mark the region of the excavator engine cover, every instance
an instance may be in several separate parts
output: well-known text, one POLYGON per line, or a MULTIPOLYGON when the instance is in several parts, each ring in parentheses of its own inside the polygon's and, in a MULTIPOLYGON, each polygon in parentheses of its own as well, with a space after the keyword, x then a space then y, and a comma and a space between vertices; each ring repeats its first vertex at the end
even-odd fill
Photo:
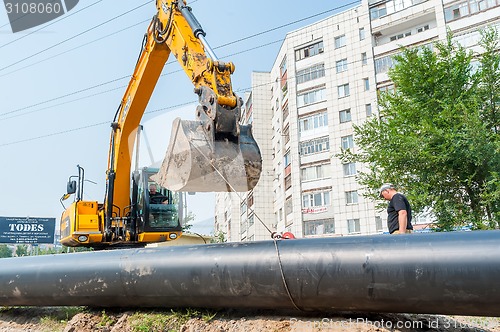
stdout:
POLYGON ((173 123, 171 137, 165 158, 155 180, 161 185, 173 191, 202 192, 245 192, 253 189, 259 180, 262 167, 262 163, 260 151, 251 131, 251 125, 239 125, 239 135, 214 135, 214 126, 208 126, 206 121, 199 120, 193 121, 176 118, 173 123))

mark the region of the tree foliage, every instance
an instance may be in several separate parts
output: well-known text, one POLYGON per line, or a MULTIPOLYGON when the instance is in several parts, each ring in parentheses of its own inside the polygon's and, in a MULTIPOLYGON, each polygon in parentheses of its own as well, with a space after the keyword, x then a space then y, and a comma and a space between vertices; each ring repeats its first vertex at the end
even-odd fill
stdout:
POLYGON ((189 211, 185 217, 184 215, 183 224, 183 232, 185 232, 191 229, 193 226, 192 222, 193 222, 196 217, 196 215, 191 211, 189 211))
POLYGON ((0 258, 3 258, 12 257, 12 250, 5 244, 0 244, 0 258))
POLYGON ((24 256, 28 256, 28 246, 24 244, 25 245, 18 245, 16 246, 15 255, 18 257, 24 256))
POLYGON ((372 117, 362 124, 354 127, 357 151, 343 151, 340 157, 345 160, 361 162, 368 166, 366 171, 358 173, 358 181, 367 188, 375 189, 385 182, 391 182, 403 189, 417 212, 430 208, 437 221, 438 226, 446 230, 456 226, 471 225, 475 228, 498 228, 500 220, 500 146, 499 142, 500 116, 500 61, 498 32, 490 28, 482 32, 481 54, 474 54, 453 42, 451 32, 444 42, 435 43, 433 48, 403 48, 395 58, 396 64, 388 73, 396 88, 393 93, 384 93, 379 96, 379 117, 372 117))

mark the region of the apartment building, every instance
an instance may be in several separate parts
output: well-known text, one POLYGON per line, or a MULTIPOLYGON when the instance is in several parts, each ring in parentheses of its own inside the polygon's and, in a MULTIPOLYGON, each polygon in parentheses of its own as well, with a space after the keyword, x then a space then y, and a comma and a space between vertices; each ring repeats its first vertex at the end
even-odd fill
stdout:
POLYGON ((468 48, 477 49, 480 36, 478 30, 488 25, 500 26, 500 0, 363 0, 359 5, 313 24, 288 33, 269 73, 255 73, 252 77, 252 92, 246 95, 244 121, 254 124, 254 135, 263 153, 264 167, 261 180, 251 193, 218 194, 216 200, 216 230, 225 232, 229 241, 261 240, 269 238, 270 231, 290 231, 298 237, 331 236, 380 233, 386 231, 385 210, 376 208, 376 202, 363 197, 363 189, 356 181, 356 176, 366 165, 342 162, 337 156, 343 148, 357 151, 353 134, 353 125, 377 114, 377 94, 394 88, 386 73, 393 64, 392 57, 399 52, 401 46, 420 47, 445 38, 448 30, 453 31, 455 40, 468 48))

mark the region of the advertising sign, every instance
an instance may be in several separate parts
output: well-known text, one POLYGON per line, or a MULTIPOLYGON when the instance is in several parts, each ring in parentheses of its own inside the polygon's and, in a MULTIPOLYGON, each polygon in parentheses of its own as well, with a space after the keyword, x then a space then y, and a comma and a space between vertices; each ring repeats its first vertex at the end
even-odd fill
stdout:
POLYGON ((50 244, 54 243, 55 223, 55 218, 20 217, 4 217, 0 216, 0 243, 36 244, 47 243, 45 244, 50 244))
POLYGON ((312 214, 325 212, 327 211, 327 207, 308 207, 306 208, 302 208, 302 213, 305 214, 312 214))

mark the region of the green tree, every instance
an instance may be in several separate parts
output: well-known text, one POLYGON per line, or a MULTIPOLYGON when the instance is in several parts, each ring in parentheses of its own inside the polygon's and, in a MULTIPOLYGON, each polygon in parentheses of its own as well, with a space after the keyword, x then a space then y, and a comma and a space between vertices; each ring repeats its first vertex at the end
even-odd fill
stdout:
POLYGON ((72 247, 64 246, 63 244, 61 251, 59 252, 64 253, 69 253, 82 252, 91 251, 95 250, 93 248, 85 247, 72 247))
POLYGON ((18 257, 24 256, 28 256, 28 252, 27 245, 18 245, 16 246, 15 255, 18 257))
POLYGON ((196 217, 194 213, 191 211, 190 210, 184 218, 183 221, 183 232, 187 231, 193 227, 191 226, 193 226, 191 222, 194 221, 195 217, 196 217))
POLYGON ((358 174, 358 181, 368 188, 378 188, 382 182, 392 182, 405 191, 416 212, 431 208, 439 227, 446 230, 460 225, 471 224, 476 228, 499 228, 500 147, 498 133, 499 125, 499 77, 498 33, 491 29, 483 32, 482 44, 485 53, 475 55, 453 42, 451 32, 445 41, 434 44, 434 48, 402 48, 401 53, 395 57, 396 64, 388 73, 396 88, 393 93, 384 93, 379 96, 380 117, 372 117, 362 124, 354 127, 356 143, 361 152, 343 151, 339 156, 345 161, 355 161, 365 163, 367 170, 358 174), (479 65, 475 66, 474 58, 479 58, 479 65))
POLYGON ((211 243, 223 243, 227 242, 226 233, 222 231, 219 231, 215 233, 210 242, 211 243))
POLYGON ((58 254, 62 253, 63 248, 47 247, 40 247, 38 253, 38 255, 45 255, 58 254))
POLYGON ((0 244, 0 258, 3 258, 12 257, 12 251, 8 246, 4 244, 0 244))

